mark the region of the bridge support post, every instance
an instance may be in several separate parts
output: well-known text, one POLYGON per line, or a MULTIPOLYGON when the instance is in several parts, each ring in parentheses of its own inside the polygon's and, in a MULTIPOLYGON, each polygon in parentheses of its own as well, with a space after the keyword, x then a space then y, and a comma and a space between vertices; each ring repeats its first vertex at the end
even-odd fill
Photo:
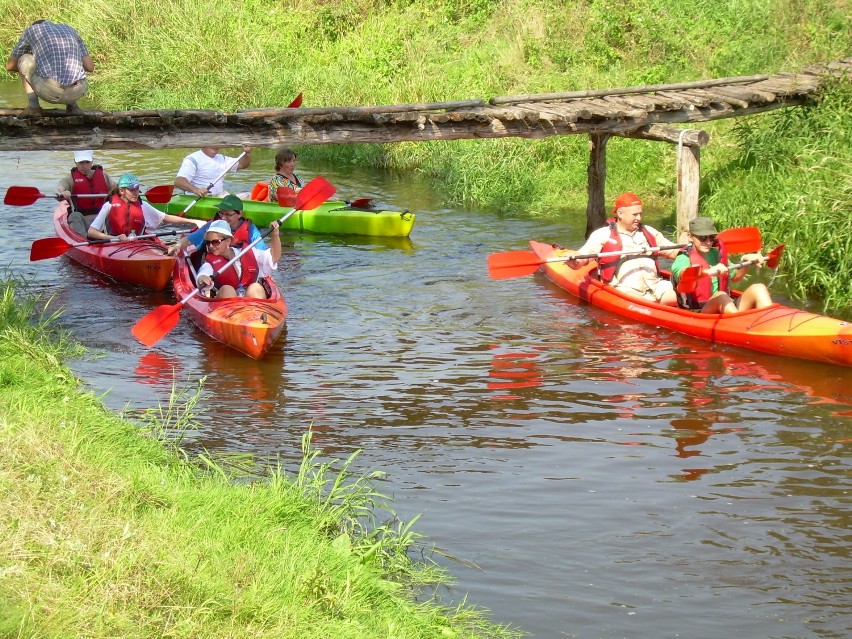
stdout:
POLYGON ((677 144, 677 196, 676 200, 677 234, 678 242, 682 243, 686 241, 689 221, 695 218, 698 214, 700 175, 700 147, 677 144))
POLYGON ((606 144, 612 135, 603 133, 591 133, 589 137, 590 156, 587 171, 588 178, 587 189, 588 200, 587 205, 587 221, 585 233, 586 239, 596 229, 606 225, 605 183, 606 179, 606 144))

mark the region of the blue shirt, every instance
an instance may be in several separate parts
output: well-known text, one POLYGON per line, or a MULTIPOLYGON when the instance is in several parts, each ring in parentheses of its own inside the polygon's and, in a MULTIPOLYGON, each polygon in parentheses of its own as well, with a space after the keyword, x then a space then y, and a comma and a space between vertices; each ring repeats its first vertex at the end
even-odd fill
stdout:
POLYGON ((81 59, 90 54, 77 31, 68 25, 45 20, 28 26, 24 30, 18 42, 12 51, 10 56, 17 59, 27 53, 31 53, 35 60, 37 74, 42 77, 52 79, 64 86, 70 86, 87 76, 81 59))

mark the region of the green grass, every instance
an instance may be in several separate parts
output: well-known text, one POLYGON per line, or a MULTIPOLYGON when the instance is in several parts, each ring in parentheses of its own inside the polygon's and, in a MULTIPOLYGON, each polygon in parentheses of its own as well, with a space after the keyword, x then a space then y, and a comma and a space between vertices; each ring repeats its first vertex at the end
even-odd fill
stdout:
MULTIPOLYGON (((839 59, 852 54, 852 23, 845 0, 734 0, 711 3, 676 0, 441 0, 425 3, 408 0, 223 0, 212 5, 182 0, 165 0, 149 6, 124 0, 93 0, 85 4, 36 0, 26 5, 0 5, 0 41, 9 49, 25 24, 36 17, 60 18, 76 26, 90 45, 96 64, 91 96, 105 108, 212 108, 226 111, 287 104, 302 91, 306 107, 442 101, 513 94, 602 88, 798 70, 808 64, 839 59)), ((536 140, 515 139, 372 145, 323 145, 300 148, 300 157, 425 175, 450 203, 555 217, 585 207, 587 147, 585 135, 536 140)), ((638 192, 652 208, 663 211, 674 209, 674 151, 668 144, 615 140, 608 145, 607 198, 627 189, 638 192)), ((715 202, 752 202, 755 183, 731 169, 747 165, 749 151, 740 126, 729 121, 705 124, 712 136, 712 144, 701 152, 704 176, 702 207, 715 212, 715 202)), ((776 119, 769 114, 751 119, 749 141, 762 136, 769 142, 763 157, 786 166, 785 191, 809 197, 813 178, 825 183, 827 200, 844 200, 842 185, 814 159, 808 172, 796 171, 795 153, 787 153, 774 131, 776 119)), ((790 256, 818 272, 792 285, 803 296, 825 297, 830 309, 843 304, 844 293, 813 283, 832 279, 819 254, 821 244, 805 240, 790 256)), ((836 108, 830 136, 842 136, 850 127, 850 108, 836 108)), ((813 146, 799 135, 789 139, 805 153, 813 146)), ((801 110, 802 117, 820 117, 815 109, 801 110)))
POLYGON ((199 392, 180 394, 135 424, 109 413, 96 396, 85 392, 60 361, 80 349, 52 329, 52 314, 41 310, 46 300, 22 298, 16 292, 23 284, 0 281, 0 633, 0 637, 204 637, 355 638, 513 637, 520 633, 490 624, 482 613, 466 606, 446 610, 429 596, 435 586, 448 583, 448 575, 428 561, 413 562, 411 556, 425 545, 411 524, 397 521, 377 487, 380 475, 354 476, 350 462, 321 461, 305 435, 301 468, 291 473, 279 468, 262 480, 246 481, 251 476, 227 460, 193 459, 165 435, 192 425, 195 402, 206 399, 199 392))

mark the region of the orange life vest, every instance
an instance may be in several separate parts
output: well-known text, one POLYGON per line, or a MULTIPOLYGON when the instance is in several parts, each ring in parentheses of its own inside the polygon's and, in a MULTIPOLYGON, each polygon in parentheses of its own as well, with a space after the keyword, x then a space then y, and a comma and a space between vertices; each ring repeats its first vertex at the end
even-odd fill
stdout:
MULTIPOLYGON (((658 273, 659 267, 657 260, 658 253, 654 253, 650 255, 633 255, 611 256, 603 257, 598 260, 598 268, 601 280, 606 283, 611 282, 621 265, 628 260, 638 258, 649 258, 654 260, 658 273)), ((611 236, 602 248, 600 252, 614 252, 621 251, 623 246, 616 222, 614 220, 609 222, 611 236)), ((658 246, 656 240, 652 234, 646 229, 644 225, 639 226, 648 241, 650 247, 654 248, 658 246)))
MULTIPOLYGON (((713 295, 712 281, 710 277, 700 277, 694 291, 690 293, 678 293, 679 306, 696 311, 701 309, 713 295)), ((691 246, 681 252, 689 257, 691 266, 699 266, 702 270, 712 267, 701 253, 691 246)), ((713 244, 719 251, 719 262, 728 266, 728 255, 723 243, 718 240, 713 244)), ((729 278, 727 273, 718 276, 718 290, 727 293, 729 289, 729 278)))
MULTIPOLYGON (((248 250, 240 257, 240 261, 242 272, 238 280, 236 269, 232 267, 220 274, 215 276, 214 280, 217 288, 228 284, 236 289, 240 286, 247 287, 251 284, 258 281, 259 267, 256 259, 252 250, 248 250)), ((208 263, 217 271, 227 263, 229 259, 209 253, 205 256, 205 261, 208 263)))

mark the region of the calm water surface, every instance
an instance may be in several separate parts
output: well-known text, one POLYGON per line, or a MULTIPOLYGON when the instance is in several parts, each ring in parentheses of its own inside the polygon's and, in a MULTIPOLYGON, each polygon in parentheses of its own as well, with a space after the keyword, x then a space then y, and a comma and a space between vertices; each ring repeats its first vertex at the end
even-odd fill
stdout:
MULTIPOLYGON (((212 450, 298 459, 301 434, 313 424, 316 445, 335 458, 362 449, 357 468, 388 472, 383 490, 396 498, 395 509, 404 520, 423 514, 416 527, 445 554, 462 562, 439 558, 457 580, 444 597, 449 603, 463 599, 492 611, 491 617, 540 637, 845 637, 850 635, 850 444, 852 440, 852 371, 721 347, 622 321, 619 317, 577 303, 539 276, 494 282, 484 268, 489 252, 522 249, 530 237, 574 246, 582 240, 584 217, 579 211, 548 219, 443 208, 438 194, 411 178, 301 163, 302 176, 325 175, 345 198, 374 197, 383 206, 412 209, 418 216, 410 241, 287 235, 278 277, 289 304, 288 333, 260 363, 218 346, 184 320, 150 351, 131 339, 130 328, 145 313, 174 297, 118 287, 63 258, 28 262, 31 241, 52 235, 52 200, 46 198, 29 207, 0 206, 7 264, 66 309, 61 324, 101 355, 70 363, 77 374, 113 408, 142 408, 167 399, 174 378, 181 387, 193 387, 202 376, 211 397, 193 441, 212 450)), ((47 194, 72 163, 70 152, 0 153, 0 193, 13 184, 36 186, 47 194)), ((149 186, 170 183, 185 151, 146 152, 108 151, 95 154, 114 176, 132 169, 149 186)), ((228 183, 232 190, 245 190, 271 173, 273 150, 255 152, 254 166, 228 183)), ((0 89, 0 104, 20 105, 8 86, 0 89)))

